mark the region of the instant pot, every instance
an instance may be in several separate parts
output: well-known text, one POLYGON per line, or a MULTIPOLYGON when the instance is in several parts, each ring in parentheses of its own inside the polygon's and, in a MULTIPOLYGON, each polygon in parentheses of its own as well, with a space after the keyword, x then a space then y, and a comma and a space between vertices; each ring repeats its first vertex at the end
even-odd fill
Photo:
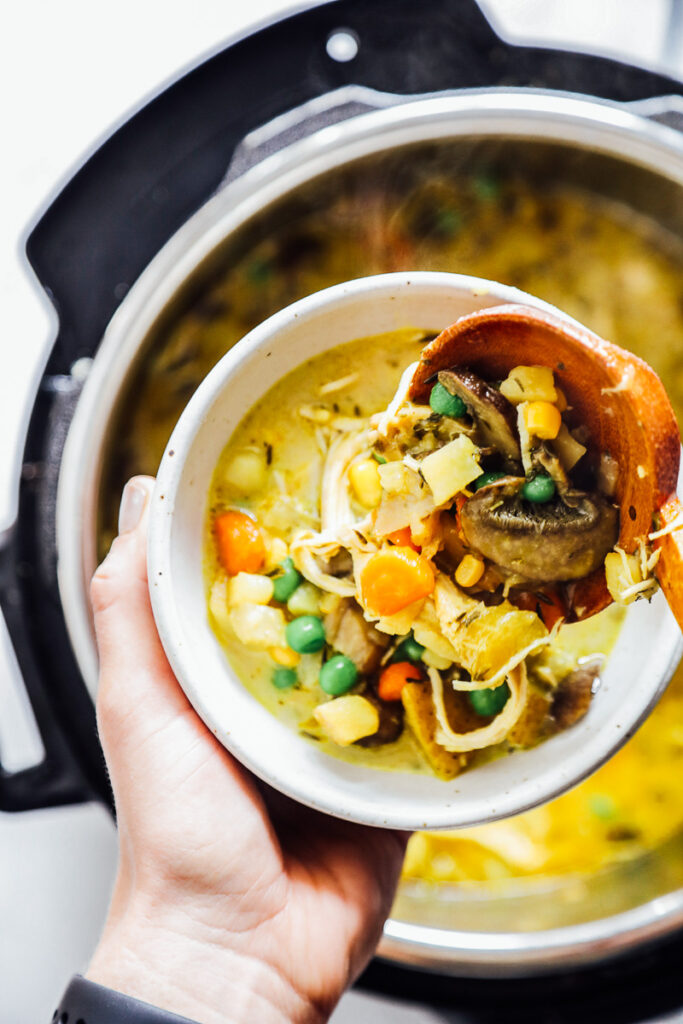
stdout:
MULTIPOLYGON (((40 764, 13 774, 0 769, 0 810, 18 811, 92 800, 110 803, 111 797, 96 733, 93 701, 96 663, 86 586, 97 560, 97 532, 111 440, 129 382, 169 319, 189 304, 235 245, 269 211, 274 218, 301 190, 368 161, 422 152, 425 146, 504 143, 533 173, 554 174, 596 188, 646 214, 683 238, 683 85, 670 78, 600 57, 511 45, 497 37, 473 0, 338 0, 279 21, 234 43, 167 89, 116 132, 72 179, 34 227, 26 245, 29 260, 58 313, 59 330, 37 390, 22 458, 18 519, 0 548, 0 602, 46 753, 40 764)), ((492 902, 417 887, 403 888, 365 983, 396 994, 448 1004, 475 1021, 532 1018, 538 1020, 637 1020, 683 1006, 683 981, 677 965, 683 956, 683 854, 674 840, 638 869, 588 880, 578 898, 568 887, 537 886, 492 902)))

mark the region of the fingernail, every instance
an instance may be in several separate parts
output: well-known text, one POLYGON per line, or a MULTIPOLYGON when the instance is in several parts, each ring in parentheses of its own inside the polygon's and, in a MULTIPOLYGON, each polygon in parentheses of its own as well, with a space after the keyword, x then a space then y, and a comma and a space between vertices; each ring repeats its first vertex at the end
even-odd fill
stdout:
POLYGON ((124 487, 119 511, 118 526, 119 535, 134 530, 140 522, 148 496, 148 490, 135 480, 131 480, 124 487))

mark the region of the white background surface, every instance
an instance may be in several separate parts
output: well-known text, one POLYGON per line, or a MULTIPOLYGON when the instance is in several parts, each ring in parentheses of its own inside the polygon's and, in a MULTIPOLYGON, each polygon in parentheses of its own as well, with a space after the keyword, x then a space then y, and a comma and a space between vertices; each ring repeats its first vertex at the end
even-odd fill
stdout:
MULTIPOLYGON (((0 533, 14 519, 19 452, 34 387, 55 331, 54 314, 37 289, 22 254, 25 237, 51 196, 109 131, 180 72, 221 47, 228 38, 275 14, 307 6, 275 0, 120 0, 107 7, 83 0, 25 0, 6 9, 0 51, 3 152, 0 195, 0 300, 3 368, 0 384, 0 533)), ((47 1022, 68 976, 86 965, 103 919, 115 863, 115 835, 111 821, 101 808, 90 805, 0 818, 0 1024, 39 1024, 47 1022)), ((507 35, 521 39, 615 53, 645 64, 683 67, 683 55, 667 44, 666 33, 671 0, 487 0, 481 5, 507 35)), ((0 743, 5 761, 17 767, 33 756, 30 727, 14 707, 11 663, 6 640, 0 623, 0 743)), ((446 1021, 440 1014, 353 993, 344 999, 334 1018, 335 1024, 361 1019, 368 1024, 446 1021)))

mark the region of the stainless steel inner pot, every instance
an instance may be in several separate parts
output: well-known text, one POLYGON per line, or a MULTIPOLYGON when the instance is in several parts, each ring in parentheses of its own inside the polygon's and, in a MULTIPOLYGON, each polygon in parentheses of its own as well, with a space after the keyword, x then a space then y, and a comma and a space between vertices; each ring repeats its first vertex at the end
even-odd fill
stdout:
MULTIPOLYGON (((484 90, 408 101, 353 88, 320 99, 254 134, 241 145, 226 176, 225 186, 169 241, 132 288, 107 329, 90 370, 70 428, 60 472, 57 509, 58 578, 68 629, 81 670, 92 694, 96 690, 97 664, 87 597, 88 582, 95 566, 98 513, 108 443, 122 398, 137 368, 165 325, 192 300, 235 243, 265 211, 276 218, 278 208, 308 184, 354 163, 419 145, 492 140, 524 148, 532 165, 536 154, 551 148, 563 158, 554 161, 555 173, 572 175, 574 180, 629 204, 683 236, 683 137, 660 121, 676 117, 674 100, 648 101, 632 109, 572 96, 523 90, 484 90)), ((462 886, 403 885, 379 951, 392 960, 458 974, 522 974, 598 961, 669 933, 683 924, 683 848, 675 839, 649 856, 585 879, 519 880, 498 896, 462 886)), ((84 368, 80 360, 73 376, 82 377, 84 368)))

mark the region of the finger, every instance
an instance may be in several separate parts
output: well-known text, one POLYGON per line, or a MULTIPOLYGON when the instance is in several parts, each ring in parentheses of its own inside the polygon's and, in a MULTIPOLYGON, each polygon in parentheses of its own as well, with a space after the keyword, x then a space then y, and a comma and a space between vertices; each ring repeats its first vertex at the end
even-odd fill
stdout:
POLYGON ((100 663, 100 681, 98 693, 98 710, 107 721, 124 717, 132 723, 147 720, 159 728, 174 717, 188 709, 189 705, 172 672, 159 639, 151 608, 147 579, 146 554, 147 519, 154 480, 148 477, 135 477, 126 485, 121 503, 120 524, 122 530, 104 561, 93 577, 91 595, 100 663), (144 716, 139 713, 141 706, 145 711, 144 716))

